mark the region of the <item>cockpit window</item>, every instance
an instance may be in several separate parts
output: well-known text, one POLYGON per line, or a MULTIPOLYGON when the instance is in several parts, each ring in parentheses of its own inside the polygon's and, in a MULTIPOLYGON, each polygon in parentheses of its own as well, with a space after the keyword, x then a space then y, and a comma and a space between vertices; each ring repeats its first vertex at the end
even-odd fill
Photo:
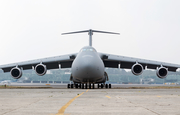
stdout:
POLYGON ((93 49, 82 49, 81 52, 88 51, 94 51, 95 53, 95 50, 93 49))

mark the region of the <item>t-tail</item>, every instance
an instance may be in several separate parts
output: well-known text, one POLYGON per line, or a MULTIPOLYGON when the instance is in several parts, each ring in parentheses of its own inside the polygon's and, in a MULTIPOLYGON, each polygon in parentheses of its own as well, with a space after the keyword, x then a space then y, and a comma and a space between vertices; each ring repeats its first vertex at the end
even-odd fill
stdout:
POLYGON ((89 38, 89 46, 92 46, 92 38, 93 32, 101 33, 114 34, 120 35, 120 33, 108 32, 104 31, 100 31, 89 29, 90 30, 78 31, 74 32, 62 33, 62 35, 68 34, 72 34, 81 33, 88 32, 89 38))

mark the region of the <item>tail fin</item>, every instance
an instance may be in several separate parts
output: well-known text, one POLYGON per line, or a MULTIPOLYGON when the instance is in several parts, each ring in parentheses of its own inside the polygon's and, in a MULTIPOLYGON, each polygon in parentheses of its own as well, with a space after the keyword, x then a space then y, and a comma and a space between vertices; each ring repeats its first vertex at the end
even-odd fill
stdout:
POLYGON ((62 33, 62 35, 71 34, 79 33, 83 33, 88 32, 89 38, 89 46, 92 46, 92 38, 93 32, 102 33, 112 34, 116 34, 120 35, 120 33, 109 32, 101 31, 99 31, 90 29, 88 30, 82 31, 70 32, 66 33, 62 33))

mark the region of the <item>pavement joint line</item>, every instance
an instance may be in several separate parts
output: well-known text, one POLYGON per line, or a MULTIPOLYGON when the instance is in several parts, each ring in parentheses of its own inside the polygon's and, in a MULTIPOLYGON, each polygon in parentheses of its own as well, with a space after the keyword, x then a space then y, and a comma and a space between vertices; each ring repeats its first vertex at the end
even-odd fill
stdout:
POLYGON ((108 98, 112 98, 110 96, 106 96, 108 98))
MULTIPOLYGON (((64 113, 66 109, 77 97, 81 96, 84 92, 82 92, 82 93, 78 95, 72 99, 67 103, 63 106, 61 108, 56 115, 64 115, 64 113)), ((85 91, 88 92, 89 88, 88 90, 85 91)))
POLYGON ((130 101, 125 98, 121 98, 126 101, 127 101, 127 102, 137 106, 145 109, 155 114, 160 115, 162 115, 152 110, 150 110, 150 109, 143 106, 137 104, 130 101))
POLYGON ((39 100, 31 103, 27 105, 18 107, 18 108, 13 109, 2 114, 3 115, 8 113, 12 113, 12 112, 24 107, 26 107, 33 104, 38 102, 42 100, 43 99, 39 99, 39 100))

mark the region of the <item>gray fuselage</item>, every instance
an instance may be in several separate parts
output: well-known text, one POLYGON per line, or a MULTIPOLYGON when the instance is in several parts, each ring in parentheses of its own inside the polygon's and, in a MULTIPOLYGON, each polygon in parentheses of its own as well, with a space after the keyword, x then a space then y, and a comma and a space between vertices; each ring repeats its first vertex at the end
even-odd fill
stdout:
POLYGON ((105 71, 104 70, 104 64, 102 60, 97 52, 94 48, 90 46, 87 46, 82 48, 74 60, 72 64, 72 81, 75 83, 103 83, 107 80, 106 79, 104 75, 105 71))

